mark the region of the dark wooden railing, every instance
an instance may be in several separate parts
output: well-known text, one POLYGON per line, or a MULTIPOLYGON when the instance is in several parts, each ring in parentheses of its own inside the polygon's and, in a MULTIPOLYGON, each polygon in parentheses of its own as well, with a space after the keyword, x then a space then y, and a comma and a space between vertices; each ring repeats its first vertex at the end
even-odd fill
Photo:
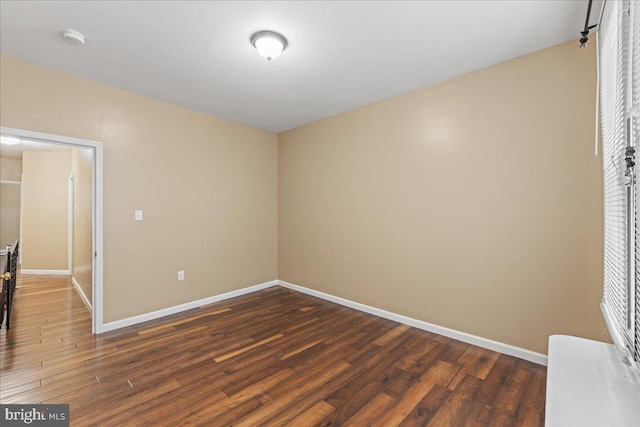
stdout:
POLYGON ((19 251, 19 242, 17 239, 12 246, 7 246, 7 252, 2 275, 2 293, 0 297, 0 301, 2 305, 2 312, 0 315, 0 328, 4 325, 8 330, 10 327, 10 321, 17 276, 17 270, 19 251))

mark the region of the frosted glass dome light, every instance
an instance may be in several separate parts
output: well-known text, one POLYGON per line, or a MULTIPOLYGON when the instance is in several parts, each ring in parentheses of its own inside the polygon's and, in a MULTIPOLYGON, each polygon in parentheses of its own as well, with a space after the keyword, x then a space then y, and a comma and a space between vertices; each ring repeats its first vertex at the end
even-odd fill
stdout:
POLYGON ((18 138, 10 136, 1 136, 0 139, 0 143, 4 145, 16 145, 21 143, 21 140, 18 138))
POLYGON ((251 44, 254 46, 260 55, 270 61, 275 58, 279 57, 287 46, 287 40, 280 34, 270 31, 260 31, 251 36, 251 44))

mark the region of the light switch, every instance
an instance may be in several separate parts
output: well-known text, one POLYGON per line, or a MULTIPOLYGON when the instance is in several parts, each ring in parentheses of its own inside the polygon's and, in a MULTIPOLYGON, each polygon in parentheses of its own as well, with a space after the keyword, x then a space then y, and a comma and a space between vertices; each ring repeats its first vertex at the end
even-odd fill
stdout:
POLYGON ((142 210, 135 210, 135 220, 138 221, 142 221, 143 219, 143 214, 142 210))

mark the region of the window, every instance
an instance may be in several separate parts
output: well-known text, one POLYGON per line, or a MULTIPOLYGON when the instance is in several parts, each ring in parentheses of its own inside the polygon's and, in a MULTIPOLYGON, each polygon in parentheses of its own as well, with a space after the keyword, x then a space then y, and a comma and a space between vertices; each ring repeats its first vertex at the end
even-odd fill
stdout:
POLYGON ((640 187, 637 183, 635 159, 637 146, 640 142, 640 3, 632 1, 607 1, 604 6, 598 41, 598 75, 600 91, 600 115, 601 119, 604 191, 604 286, 602 309, 609 330, 616 345, 623 355, 624 362, 633 367, 636 373, 640 373, 640 187))

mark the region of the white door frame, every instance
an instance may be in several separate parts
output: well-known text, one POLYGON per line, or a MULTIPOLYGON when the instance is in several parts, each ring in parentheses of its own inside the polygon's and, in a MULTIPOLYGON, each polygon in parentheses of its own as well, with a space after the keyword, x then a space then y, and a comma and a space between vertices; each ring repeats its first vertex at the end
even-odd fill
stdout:
POLYGON ((69 175, 68 182, 68 248, 68 267, 69 273, 73 278, 73 267, 74 229, 73 231, 74 223, 74 176, 73 172, 69 175))
POLYGON ((50 143, 72 147, 89 149, 93 151, 92 161, 93 165, 92 171, 93 177, 92 199, 93 253, 92 274, 93 278, 92 287, 92 333, 97 334, 103 332, 103 145, 99 142, 88 140, 5 127, 0 127, 0 134, 45 143, 50 143))

